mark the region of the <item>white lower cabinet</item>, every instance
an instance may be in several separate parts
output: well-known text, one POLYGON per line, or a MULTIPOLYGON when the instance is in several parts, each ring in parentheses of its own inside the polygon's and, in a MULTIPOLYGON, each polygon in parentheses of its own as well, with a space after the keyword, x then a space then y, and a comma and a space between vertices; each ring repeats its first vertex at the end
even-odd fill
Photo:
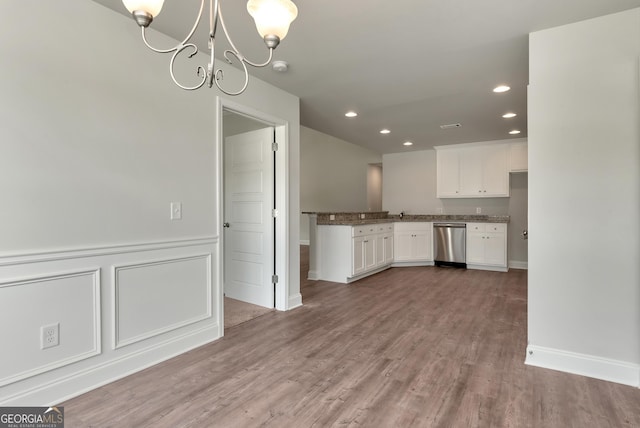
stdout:
POLYGON ((469 268, 506 271, 507 269, 507 225, 503 223, 467 223, 466 263, 469 268))
POLYGON ((432 226, 432 222, 408 222, 406 223, 395 223, 394 230, 394 263, 403 264, 411 263, 422 264, 428 264, 433 261, 432 226))
POLYGON ((319 247, 318 279, 343 283, 347 283, 390 266, 393 261, 393 223, 352 226, 333 225, 329 226, 318 226, 317 236, 319 247))

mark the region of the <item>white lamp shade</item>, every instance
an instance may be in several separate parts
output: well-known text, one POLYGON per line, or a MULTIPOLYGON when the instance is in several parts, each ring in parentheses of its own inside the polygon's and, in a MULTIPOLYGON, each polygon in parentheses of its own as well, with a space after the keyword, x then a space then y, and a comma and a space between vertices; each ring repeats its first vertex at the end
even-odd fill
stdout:
POLYGON ((247 3, 247 9, 249 13, 255 21, 258 32, 263 38, 268 35, 277 35, 281 40, 286 37, 290 24, 297 16, 298 11, 296 6, 291 0, 249 0, 247 3))
POLYGON ((164 0, 123 0, 123 3, 130 13, 132 13, 135 11, 143 11, 148 13, 155 18, 160 12, 163 6, 164 0))

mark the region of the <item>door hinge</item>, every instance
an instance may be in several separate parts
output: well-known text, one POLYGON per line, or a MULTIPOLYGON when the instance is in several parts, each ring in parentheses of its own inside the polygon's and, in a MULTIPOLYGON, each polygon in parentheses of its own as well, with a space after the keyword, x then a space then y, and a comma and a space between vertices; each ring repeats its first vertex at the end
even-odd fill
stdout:
POLYGON ((278 150, 278 143, 274 142, 273 144, 272 142, 272 151, 274 151, 274 152, 278 150))
POLYGON ((272 217, 274 218, 278 217, 278 216, 279 213, 277 209, 272 209, 272 217))
POLYGON ((272 283, 277 284, 278 282, 278 275, 274 275, 276 274, 272 275, 272 283))

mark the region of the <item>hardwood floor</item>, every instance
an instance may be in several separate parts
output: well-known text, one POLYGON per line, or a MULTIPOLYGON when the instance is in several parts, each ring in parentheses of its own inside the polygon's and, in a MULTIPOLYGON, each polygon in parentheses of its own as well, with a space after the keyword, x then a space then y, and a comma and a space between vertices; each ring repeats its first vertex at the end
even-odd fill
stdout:
POLYGON ((303 307, 287 312, 272 312, 228 330, 225 338, 63 403, 68 427, 325 427, 329 426, 402 427, 640 427, 640 389, 524 365, 526 341, 526 271, 514 270, 502 273, 428 267, 413 268, 394 268, 349 285, 302 280, 303 307))

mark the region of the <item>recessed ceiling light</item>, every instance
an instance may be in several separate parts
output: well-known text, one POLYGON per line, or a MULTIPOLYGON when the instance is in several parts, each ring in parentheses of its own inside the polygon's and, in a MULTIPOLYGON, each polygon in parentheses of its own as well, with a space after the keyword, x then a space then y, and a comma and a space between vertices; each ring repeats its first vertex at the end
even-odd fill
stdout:
POLYGON ((513 130, 508 133, 512 135, 520 134, 522 132, 519 130, 513 130))
POLYGON ((504 118, 512 118, 517 116, 517 114, 510 112, 508 113, 507 113, 501 116, 504 118))
POLYGON ((381 132, 379 133, 384 134, 389 134, 391 131, 388 129, 383 129, 379 131, 381 132))
POLYGON ((412 146, 413 144, 412 142, 408 141, 407 141, 402 144, 405 146, 412 146))
POLYGON ((350 111, 344 114, 346 115, 344 116, 349 117, 356 117, 358 114, 357 113, 353 111, 350 111))
POLYGON ((506 92, 510 90, 511 88, 508 86, 504 85, 500 85, 493 89, 493 92, 498 93, 506 92))

